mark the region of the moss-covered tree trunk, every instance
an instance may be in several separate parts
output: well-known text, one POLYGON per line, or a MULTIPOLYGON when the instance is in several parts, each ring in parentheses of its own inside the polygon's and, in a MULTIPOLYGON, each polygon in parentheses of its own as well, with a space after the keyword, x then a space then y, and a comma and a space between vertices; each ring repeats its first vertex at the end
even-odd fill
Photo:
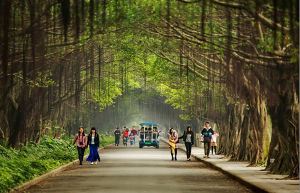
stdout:
POLYGON ((250 108, 244 104, 228 105, 224 121, 220 129, 219 152, 231 157, 232 160, 237 160, 241 161, 245 160, 250 161, 251 164, 256 164, 264 162, 267 158, 269 149, 270 139, 269 128, 270 130, 270 123, 268 119, 268 115, 266 107, 266 102, 259 95, 253 100, 254 104, 250 108))
POLYGON ((268 161, 267 168, 269 170, 273 173, 277 173, 288 174, 292 177, 299 177, 299 98, 296 87, 298 83, 298 78, 290 77, 280 73, 281 75, 280 81, 282 85, 278 85, 279 98, 280 102, 276 105, 270 108, 270 112, 272 123, 272 137, 270 147, 270 153, 268 161))

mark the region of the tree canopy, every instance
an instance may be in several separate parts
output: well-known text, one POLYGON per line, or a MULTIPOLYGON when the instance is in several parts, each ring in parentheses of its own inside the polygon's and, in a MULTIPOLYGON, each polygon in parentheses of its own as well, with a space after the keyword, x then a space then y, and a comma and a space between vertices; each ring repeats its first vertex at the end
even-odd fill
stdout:
MULTIPOLYGON (((89 126, 97 121, 96 112, 110 112, 106 119, 115 119, 117 114, 136 116, 144 111, 143 107, 147 106, 162 119, 171 116, 170 112, 181 121, 193 119, 197 121, 197 127, 201 127, 201 120, 210 120, 216 123, 220 136, 220 152, 236 160, 248 160, 253 164, 266 163, 267 168, 272 172, 286 173, 292 176, 299 176, 299 128, 299 102, 299 1, 295 0, 256 0, 252 1, 238 0, 137 0, 2 0, 0 4, 0 52, 1 56, 0 89, 0 135, 1 143, 14 147, 32 140, 38 142, 46 127, 60 126, 73 133, 81 125, 89 126), (163 103, 169 103, 176 111, 163 103)), ((119 124, 124 123, 119 120, 112 123, 119 124)))

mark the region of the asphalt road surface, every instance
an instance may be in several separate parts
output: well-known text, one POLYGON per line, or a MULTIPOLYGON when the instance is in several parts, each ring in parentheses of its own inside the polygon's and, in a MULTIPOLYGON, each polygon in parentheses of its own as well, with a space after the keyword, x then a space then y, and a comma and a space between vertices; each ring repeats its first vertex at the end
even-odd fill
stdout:
POLYGON ((194 192, 233 193, 254 192, 218 171, 211 169, 204 164, 193 159, 190 163, 186 161, 185 152, 178 150, 178 161, 171 161, 170 153, 167 144, 161 144, 160 150, 152 147, 146 147, 140 150, 137 146, 129 147, 118 146, 120 147, 109 146, 100 151, 101 162, 96 165, 90 165, 87 161, 81 166, 77 165, 72 168, 36 185, 25 191, 29 193, 35 193, 39 192, 46 193, 141 193, 145 192, 154 193, 187 193, 194 192))

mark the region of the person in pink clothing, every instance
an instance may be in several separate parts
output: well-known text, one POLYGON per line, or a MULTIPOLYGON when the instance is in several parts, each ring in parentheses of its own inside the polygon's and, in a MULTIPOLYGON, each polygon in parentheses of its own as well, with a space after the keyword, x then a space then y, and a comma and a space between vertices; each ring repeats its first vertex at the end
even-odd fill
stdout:
POLYGON ((213 150, 215 150, 215 156, 216 154, 217 141, 217 137, 220 135, 218 133, 214 132, 213 133, 211 141, 211 146, 212 156, 213 154, 213 150))
POLYGON ((82 127, 80 127, 78 131, 78 135, 77 133, 74 139, 73 144, 74 145, 77 140, 77 145, 78 155, 80 163, 81 166, 82 164, 83 159, 84 155, 84 152, 87 145, 87 140, 84 132, 84 128, 82 127))

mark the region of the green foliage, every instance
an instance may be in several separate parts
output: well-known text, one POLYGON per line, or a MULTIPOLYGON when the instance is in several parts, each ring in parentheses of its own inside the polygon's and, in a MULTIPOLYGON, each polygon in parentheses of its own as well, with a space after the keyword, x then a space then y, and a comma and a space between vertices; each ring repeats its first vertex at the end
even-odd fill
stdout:
POLYGON ((110 144, 114 143, 114 139, 115 140, 114 136, 109 136, 101 134, 100 135, 100 147, 103 147, 110 144))
MULTIPOLYGON (((67 163, 68 163, 77 159, 77 152, 76 147, 72 145, 73 137, 63 137, 63 139, 53 139, 48 136, 43 136, 40 145, 32 142, 18 150, 11 148, 7 148, 0 145, 0 192, 7 192, 11 189, 25 182, 67 163)), ((113 137, 109 136, 101 135, 100 140, 100 147, 110 144, 114 141, 113 137)), ((87 154, 90 151, 86 151, 87 154)))

